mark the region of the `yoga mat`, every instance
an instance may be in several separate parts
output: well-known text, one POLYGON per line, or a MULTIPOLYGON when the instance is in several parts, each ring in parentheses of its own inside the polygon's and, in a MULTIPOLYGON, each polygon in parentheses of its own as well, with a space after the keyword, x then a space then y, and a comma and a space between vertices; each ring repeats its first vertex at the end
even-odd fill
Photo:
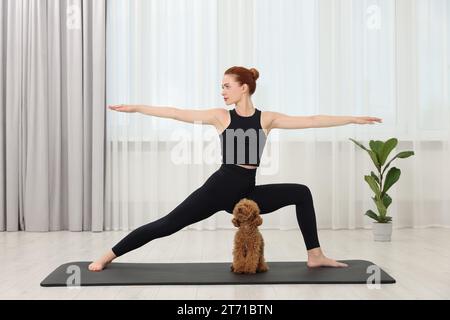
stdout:
POLYGON ((92 262, 82 261, 72 262, 61 265, 52 272, 39 284, 44 287, 63 286, 114 286, 119 285, 123 286, 134 285, 180 285, 257 284, 356 284, 395 283, 395 279, 373 263, 365 260, 341 260, 350 267, 342 268, 323 267, 317 268, 308 268, 305 262, 284 261, 274 262, 267 262, 270 269, 266 272, 253 274, 236 274, 230 271, 231 262, 166 263, 110 263, 102 272, 93 272, 88 270, 88 265, 92 262))

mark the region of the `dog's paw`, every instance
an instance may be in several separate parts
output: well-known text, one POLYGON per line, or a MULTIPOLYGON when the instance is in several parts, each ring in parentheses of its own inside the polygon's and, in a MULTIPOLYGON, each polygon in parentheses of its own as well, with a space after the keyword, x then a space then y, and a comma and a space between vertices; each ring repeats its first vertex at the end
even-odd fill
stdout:
POLYGON ((244 271, 243 269, 238 267, 239 268, 237 268, 232 265, 231 267, 230 265, 230 269, 233 273, 238 274, 243 274, 245 273, 245 269, 244 271))
POLYGON ((259 268, 258 267, 257 272, 266 272, 270 269, 267 267, 260 267, 262 268, 259 268))

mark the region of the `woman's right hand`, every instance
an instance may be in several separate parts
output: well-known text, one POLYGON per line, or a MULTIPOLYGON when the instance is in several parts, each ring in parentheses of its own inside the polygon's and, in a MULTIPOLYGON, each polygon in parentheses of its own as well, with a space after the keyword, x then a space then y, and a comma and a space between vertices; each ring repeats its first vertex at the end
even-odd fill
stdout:
POLYGON ((110 109, 115 111, 131 113, 137 112, 137 110, 136 106, 130 105, 126 105, 120 104, 122 105, 110 106, 109 107, 110 109))

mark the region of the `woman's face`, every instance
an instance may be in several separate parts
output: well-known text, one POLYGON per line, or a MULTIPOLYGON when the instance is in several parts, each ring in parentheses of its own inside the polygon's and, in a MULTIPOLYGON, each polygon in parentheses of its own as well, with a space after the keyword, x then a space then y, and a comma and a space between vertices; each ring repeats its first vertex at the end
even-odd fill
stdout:
POLYGON ((228 105, 233 104, 237 104, 240 100, 245 92, 245 91, 248 86, 245 84, 240 86, 239 83, 234 80, 234 76, 230 75, 224 75, 224 77, 222 83, 222 95, 224 98, 225 104, 228 105))

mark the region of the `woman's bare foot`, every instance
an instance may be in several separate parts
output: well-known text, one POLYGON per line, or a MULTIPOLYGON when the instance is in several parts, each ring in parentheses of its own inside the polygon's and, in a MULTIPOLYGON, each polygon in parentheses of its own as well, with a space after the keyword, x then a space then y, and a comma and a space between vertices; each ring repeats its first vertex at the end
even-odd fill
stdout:
POLYGON ((316 248, 309 250, 308 251, 308 259, 307 266, 311 268, 322 267, 348 267, 348 265, 326 257, 323 253, 320 248, 316 248))
POLYGON ((112 250, 109 250, 104 256, 94 262, 91 263, 88 268, 91 271, 99 271, 103 270, 106 266, 108 264, 113 261, 116 257, 112 250))

